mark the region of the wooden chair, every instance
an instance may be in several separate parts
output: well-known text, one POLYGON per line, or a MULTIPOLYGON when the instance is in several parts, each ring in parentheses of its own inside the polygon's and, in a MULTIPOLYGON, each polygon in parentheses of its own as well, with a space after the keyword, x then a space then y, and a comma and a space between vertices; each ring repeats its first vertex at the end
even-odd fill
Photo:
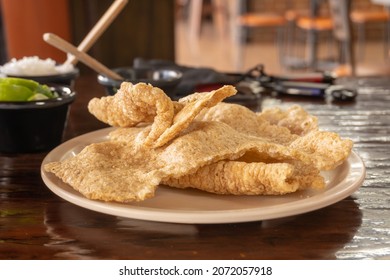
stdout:
POLYGON ((350 16, 351 4, 351 0, 329 0, 330 10, 333 19, 334 27, 333 34, 340 44, 341 50, 341 65, 333 70, 333 74, 338 77, 345 76, 378 76, 376 75, 386 76, 390 75, 390 68, 388 64, 378 65, 373 65, 357 63, 355 59, 354 44, 352 36, 352 25, 350 16))
POLYGON ((232 10, 236 13, 231 15, 233 22, 232 26, 233 32, 232 36, 236 47, 236 55, 234 59, 237 70, 242 70, 242 61, 244 56, 242 46, 246 42, 249 29, 260 28, 274 28, 277 34, 276 41, 279 49, 279 53, 280 63, 282 63, 281 56, 282 58, 282 48, 283 36, 282 31, 285 26, 286 22, 284 15, 271 12, 249 12, 246 5, 246 1, 238 1, 237 6, 232 10))
POLYGON ((350 14, 351 21, 357 28, 357 47, 358 59, 361 60, 364 58, 365 50, 365 43, 366 25, 369 24, 379 23, 383 25, 385 29, 384 42, 385 40, 384 48, 384 52, 387 57, 388 53, 388 39, 389 41, 388 34, 389 30, 388 30, 388 23, 390 19, 388 11, 384 9, 366 10, 352 10, 350 14))
POLYGON ((295 5, 291 4, 289 10, 286 11, 285 16, 290 27, 289 33, 293 31, 294 35, 288 34, 293 38, 289 40, 289 48, 292 49, 304 49, 306 54, 302 55, 290 50, 289 53, 292 52, 296 59, 291 59, 291 63, 288 63, 291 68, 302 68, 317 69, 319 60, 318 43, 321 34, 327 34, 328 50, 330 54, 330 43, 332 40, 332 36, 331 36, 333 28, 332 20, 329 16, 322 13, 322 0, 309 0, 309 6, 304 9, 300 7, 295 8, 295 5), (306 41, 306 46, 302 47, 301 41, 306 41), (306 35, 302 39, 302 34, 306 35))
MULTIPOLYGON (((189 37, 192 42, 199 40, 200 29, 201 31, 202 20, 203 0, 190 0, 189 5, 189 37)), ((212 8, 212 12, 213 22, 216 29, 220 37, 224 37, 226 34, 226 29, 228 20, 227 19, 227 3, 222 0, 212 0, 211 2, 212 8)))
MULTIPOLYGON (((333 23, 331 17, 313 17, 310 16, 306 17, 302 17, 298 18, 297 23, 298 28, 304 31, 308 34, 308 41, 307 45, 308 53, 308 68, 316 70, 318 67, 318 61, 319 63, 318 56, 318 35, 321 33, 327 33, 330 35, 333 29, 333 23)), ((328 36, 328 43, 332 37, 328 36)))

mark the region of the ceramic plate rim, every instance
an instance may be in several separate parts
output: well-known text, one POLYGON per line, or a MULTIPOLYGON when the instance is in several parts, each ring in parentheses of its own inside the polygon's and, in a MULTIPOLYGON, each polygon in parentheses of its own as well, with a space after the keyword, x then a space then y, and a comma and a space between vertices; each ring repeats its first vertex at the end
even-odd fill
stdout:
MULTIPOLYGON (((91 200, 86 198, 52 174, 45 171, 43 167, 46 163, 56 160, 61 160, 65 157, 75 153, 79 152, 79 149, 93 142, 102 141, 107 138, 107 134, 114 128, 105 128, 99 130, 87 133, 66 141, 48 153, 42 162, 41 169, 41 176, 46 186, 56 195, 69 202, 84 208, 106 214, 127 218, 151 221, 162 222, 196 224, 205 224, 234 223, 266 220, 297 215, 320 209, 335 203, 347 197, 358 189, 362 184, 365 178, 366 169, 363 162, 359 156, 353 151, 347 160, 335 170, 331 171, 334 176, 340 173, 344 174, 341 181, 330 187, 329 186, 324 190, 304 199, 296 199, 292 198, 290 202, 268 206, 260 206, 256 208, 251 208, 224 210, 179 210, 170 209, 145 207, 138 204, 130 204, 110 202, 106 202, 91 200)), ((235 197, 229 196, 223 196, 222 200, 236 199, 235 197)), ((181 192, 181 196, 186 190, 175 189, 173 192, 181 192)), ((212 196, 212 194, 202 193, 206 196, 212 196)), ((163 187, 161 192, 166 192, 163 187)), ((173 188, 169 188, 171 193, 173 188)), ((217 198, 221 199, 222 195, 217 198)))

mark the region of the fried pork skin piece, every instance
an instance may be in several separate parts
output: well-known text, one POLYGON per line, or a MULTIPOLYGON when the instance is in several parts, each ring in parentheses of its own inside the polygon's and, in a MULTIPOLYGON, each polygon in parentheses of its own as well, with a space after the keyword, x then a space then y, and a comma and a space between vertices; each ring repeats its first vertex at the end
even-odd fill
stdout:
POLYGON ((237 161, 221 161, 216 163, 208 165, 198 169, 196 173, 183 176, 176 179, 173 178, 162 182, 164 184, 179 188, 194 188, 216 194, 245 195, 281 195, 290 193, 309 188, 323 188, 325 184, 323 178, 316 169, 305 166, 299 167, 297 163, 295 165, 287 163, 271 163, 253 162, 249 163, 237 161))
POLYGON ((141 201, 154 196, 154 192, 160 181, 154 174, 153 171, 156 167, 143 157, 147 157, 153 162, 152 154, 148 154, 146 150, 142 155, 138 153, 119 142, 102 142, 92 144, 86 147, 77 155, 60 162, 52 162, 45 165, 45 170, 54 174, 87 198, 96 200, 126 202, 137 201, 141 201))
POLYGON ((139 136, 136 144, 140 146, 142 145, 156 147, 162 146, 175 137, 178 132, 187 127, 200 111, 204 108, 210 108, 230 96, 236 94, 236 89, 232 86, 224 86, 219 89, 209 92, 190 95, 185 101, 179 102, 174 102, 160 89, 144 83, 133 84, 128 82, 123 82, 117 93, 113 96, 92 99, 89 103, 88 108, 90 112, 100 120, 112 126, 123 127, 132 127, 137 125, 142 122, 147 123, 152 123, 152 125, 144 130, 139 136))
MULTIPOLYGON (((305 173, 301 170, 311 170, 311 166, 303 162, 311 163, 309 157, 299 151, 273 143, 266 142, 258 138, 240 133, 222 122, 194 122, 177 137, 161 148, 136 147, 133 144, 144 127, 120 128, 110 134, 111 141, 102 142, 89 145, 78 154, 63 161, 49 163, 44 166, 46 171, 51 172, 88 198, 106 201, 115 201, 122 202, 141 201, 154 196, 157 186, 163 182, 167 182, 198 172, 202 172, 202 168, 212 168, 206 172, 212 176, 212 169, 214 164, 218 165, 220 161, 242 161, 249 167, 237 168, 228 167, 224 169, 233 181, 225 188, 224 193, 230 188, 232 193, 253 194, 259 186, 255 186, 250 175, 253 169, 261 188, 267 189, 268 194, 275 187, 275 193, 285 193, 290 183, 292 191, 296 186, 291 180, 299 180, 304 187, 308 181, 312 181, 311 186, 317 185, 315 175, 309 172, 305 173), (279 163, 289 168, 268 168, 259 166, 279 163), (267 168, 267 177, 260 182, 261 168, 267 168), (242 172, 246 173, 245 180, 249 183, 242 183, 242 172), (257 165, 251 170, 252 163, 263 163, 257 165), (290 178, 293 174, 298 176, 294 179, 290 178), (284 185, 277 189, 283 181, 284 185)), ((193 187, 202 189, 202 185, 193 187)))
POLYGON ((153 123, 147 132, 147 136, 142 139, 145 145, 151 145, 165 131, 171 126, 174 115, 174 107, 170 98, 160 89, 144 83, 133 84, 127 82, 123 82, 120 88, 114 96, 109 96, 100 98, 95 98, 90 101, 88 105, 88 110, 99 120, 115 127, 133 127, 142 122, 153 123))
MULTIPOLYGON (((311 156, 298 150, 294 149, 256 137, 240 133, 222 122, 208 121, 201 122, 197 121, 193 121, 188 128, 182 131, 178 136, 162 147, 154 149, 143 148, 158 155, 158 160, 163 166, 161 170, 170 176, 179 177, 186 174, 193 173, 199 168, 203 166, 223 160, 234 160, 241 158, 245 155, 247 163, 251 161, 270 163, 268 162, 285 162, 300 161, 308 165, 312 165, 312 161, 311 156)), ((132 147, 132 135, 131 128, 120 128, 111 132, 109 136, 111 141, 122 142, 132 147)))
POLYGON ((318 122, 317 118, 309 114, 301 107, 295 104, 286 110, 276 107, 272 108, 268 108, 259 113, 258 112, 258 117, 269 122, 271 124, 277 125, 279 126, 288 128, 292 133, 301 136, 306 134, 311 131, 318 129, 318 122))
POLYGON ((133 85, 126 82, 117 97, 106 97, 90 102, 89 108, 99 119, 122 126, 135 126, 126 128, 119 128, 109 134, 109 141, 89 145, 77 155, 60 162, 45 164, 45 170, 53 173, 82 194, 91 199, 122 202, 139 201, 152 197, 158 185, 162 183, 181 188, 192 187, 215 193, 228 194, 283 194, 310 187, 319 189, 325 185, 319 170, 334 168, 348 157, 352 147, 352 141, 342 139, 335 133, 318 131, 316 120, 298 107, 290 109, 289 113, 276 110, 275 117, 267 111, 263 115, 255 113, 239 105, 226 104, 219 101, 235 93, 234 88, 228 86, 209 93, 197 93, 176 102, 170 100, 163 92, 144 84, 133 85), (143 88, 145 96, 136 96, 137 91, 143 88), (123 109, 121 102, 130 102, 123 109))
POLYGON ((298 149, 313 157, 313 165, 320 170, 332 170, 341 164, 347 159, 351 152, 353 147, 353 141, 349 139, 342 139, 337 133, 324 131, 313 131, 299 138, 298 138, 291 143, 289 147, 294 149, 298 149))
POLYGON ((299 137, 298 135, 292 134, 288 128, 272 124, 270 124, 267 120, 258 117, 256 113, 244 106, 236 104, 220 102, 212 108, 203 110, 195 119, 199 121, 216 121, 225 123, 237 131, 249 135, 260 137, 271 142, 287 145, 299 137))
POLYGON ((173 119, 172 125, 165 131, 160 136, 156 141, 153 147, 160 147, 162 146, 175 137, 184 129, 188 127, 189 125, 195 118, 203 109, 211 108, 219 103, 226 98, 234 95, 237 93, 236 89, 232 86, 224 86, 214 91, 203 93, 196 93, 189 96, 188 99, 183 102, 183 99, 178 101, 184 105, 181 110, 176 113, 173 119))
POLYGON ((353 146, 353 142, 349 139, 342 139, 338 134, 331 132, 318 130, 317 119, 309 114, 301 108, 297 106, 291 107, 285 111, 278 109, 269 109, 262 113, 256 113, 241 105, 222 102, 211 108, 204 110, 197 116, 196 120, 205 121, 217 121, 225 123, 234 129, 241 133, 258 137, 266 141, 283 145, 306 153, 312 156, 313 166, 315 166, 320 170, 332 170, 342 163, 349 155, 353 146), (274 118, 272 112, 276 112, 274 118), (271 124, 268 120, 271 120, 271 124))

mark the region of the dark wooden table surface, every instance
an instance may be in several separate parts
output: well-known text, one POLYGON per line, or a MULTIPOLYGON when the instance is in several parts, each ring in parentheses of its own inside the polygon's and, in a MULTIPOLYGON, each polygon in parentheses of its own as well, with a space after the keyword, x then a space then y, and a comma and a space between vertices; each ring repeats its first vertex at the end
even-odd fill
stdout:
MULTIPOLYGON (((361 188, 350 196, 334 204, 316 211, 281 219, 231 224, 171 224, 127 219, 91 211, 72 204, 53 194, 44 184, 40 175, 40 164, 47 153, 0 155, 0 259, 390 259, 390 149, 390 83, 384 79, 359 79, 345 82, 359 86, 359 95, 356 102, 336 103, 329 100, 299 99, 283 99, 263 97, 262 106, 299 104, 318 117, 322 128, 336 131, 344 137, 350 137, 355 143, 354 150, 364 160, 367 170, 367 176, 361 188)), ((104 89, 97 84, 95 75, 81 76, 76 83, 77 99, 72 105, 65 140, 106 126, 87 113, 86 104, 92 97, 105 95, 104 89)))

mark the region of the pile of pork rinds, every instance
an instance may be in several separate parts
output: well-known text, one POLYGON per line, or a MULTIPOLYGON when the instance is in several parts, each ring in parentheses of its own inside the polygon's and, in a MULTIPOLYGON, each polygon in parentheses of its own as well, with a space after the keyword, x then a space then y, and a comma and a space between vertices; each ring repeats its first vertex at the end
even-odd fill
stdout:
POLYGON ((241 105, 221 102, 226 98, 237 93, 233 86, 225 86, 215 91, 192 94, 174 102, 160 89, 144 83, 134 84, 124 82, 115 95, 92 99, 88 106, 89 111, 98 119, 116 128, 109 135, 107 141, 90 144, 78 154, 59 162, 52 162, 45 165, 45 170, 54 174, 89 199, 123 202, 141 201, 154 196, 158 187, 162 185, 179 188, 193 188, 217 194, 244 195, 282 195, 310 188, 320 189, 325 187, 325 182, 319 171, 334 169, 346 160, 350 154, 353 144, 351 140, 341 138, 337 133, 319 130, 316 117, 310 115, 299 106, 293 106, 286 110, 275 108, 256 113, 241 105))

